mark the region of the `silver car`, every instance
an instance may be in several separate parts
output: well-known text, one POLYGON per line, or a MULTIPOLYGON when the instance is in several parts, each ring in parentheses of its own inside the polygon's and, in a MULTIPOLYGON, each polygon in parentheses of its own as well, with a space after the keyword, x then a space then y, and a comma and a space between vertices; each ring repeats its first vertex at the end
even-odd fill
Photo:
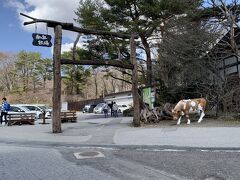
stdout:
POLYGON ((36 111, 31 111, 28 109, 27 108, 16 105, 11 105, 10 107, 10 111, 8 111, 8 114, 18 114, 31 113, 35 114, 35 115, 36 120, 39 116, 40 115, 35 112, 36 111))
MULTIPOLYGON (((94 109, 93 111, 95 114, 99 114, 103 113, 103 108, 105 104, 106 103, 99 103, 94 109)), ((111 110, 109 106, 108 112, 112 111, 111 110)))
POLYGON ((11 105, 17 107, 18 107, 25 111, 26 112, 30 113, 34 113, 37 115, 35 116, 37 119, 41 119, 43 117, 43 113, 42 109, 41 109, 38 107, 33 105, 27 104, 14 104, 16 105, 11 105))

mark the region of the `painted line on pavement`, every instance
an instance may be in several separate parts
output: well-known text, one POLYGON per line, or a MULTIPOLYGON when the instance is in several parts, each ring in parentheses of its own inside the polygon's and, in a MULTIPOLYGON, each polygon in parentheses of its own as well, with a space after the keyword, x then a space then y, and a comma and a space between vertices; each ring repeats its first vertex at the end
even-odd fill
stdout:
POLYGON ((217 153, 221 152, 228 153, 240 153, 240 150, 223 150, 225 149, 221 150, 214 150, 198 149, 193 149, 195 150, 191 149, 187 150, 181 149, 144 149, 139 148, 135 149, 138 151, 142 151, 155 152, 180 152, 193 151, 208 152, 213 152, 217 153))
POLYGON ((173 149, 143 149, 139 148, 135 150, 139 151, 143 151, 156 152, 184 152, 188 150, 173 149))
POLYGON ((240 150, 199 150, 202 152, 219 152, 232 153, 240 153, 240 150))

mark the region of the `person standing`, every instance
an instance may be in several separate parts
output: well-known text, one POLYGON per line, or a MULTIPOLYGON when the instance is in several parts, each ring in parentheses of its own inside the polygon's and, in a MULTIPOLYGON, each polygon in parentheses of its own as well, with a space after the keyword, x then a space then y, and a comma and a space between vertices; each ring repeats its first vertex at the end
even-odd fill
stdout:
POLYGON ((7 124, 7 113, 9 110, 9 105, 6 98, 3 98, 2 100, 1 113, 0 122, 2 126, 3 118, 3 116, 5 120, 5 124, 7 124))
POLYGON ((113 106, 113 100, 109 106, 111 110, 111 117, 115 116, 114 115, 113 106))
POLYGON ((118 106, 115 101, 113 104, 113 107, 114 117, 118 117, 118 106))
POLYGON ((103 106, 103 110, 105 118, 107 118, 108 117, 108 113, 109 107, 107 103, 106 102, 103 106))

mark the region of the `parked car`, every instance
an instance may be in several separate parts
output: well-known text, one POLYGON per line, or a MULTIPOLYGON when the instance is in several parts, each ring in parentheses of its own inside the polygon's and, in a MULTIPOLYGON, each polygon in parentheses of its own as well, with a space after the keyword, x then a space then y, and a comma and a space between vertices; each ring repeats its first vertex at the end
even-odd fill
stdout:
MULTIPOLYGON (((105 104, 106 103, 100 103, 94 108, 93 112, 96 114, 100 114, 103 113, 103 108, 105 104)), ((111 111, 110 106, 108 110, 110 112, 111 111)))
POLYGON ((43 118, 43 112, 45 111, 45 118, 51 118, 52 109, 47 106, 48 105, 40 104, 26 104, 23 106, 29 109, 35 111, 33 110, 37 111, 41 111, 42 113, 42 114, 40 114, 39 118, 41 119, 43 118))
POLYGON ((51 118, 52 112, 52 108, 45 104, 33 104, 35 105, 41 109, 41 110, 46 112, 45 117, 46 118, 51 118))
POLYGON ((83 109, 83 113, 87 113, 85 112, 89 113, 92 113, 94 109, 97 105, 93 104, 88 104, 86 105, 85 105, 83 109))
POLYGON ((9 109, 8 114, 14 114, 25 113, 25 110, 21 108, 17 107, 13 105, 10 106, 10 111, 9 109))
POLYGON ((39 117, 42 112, 38 111, 39 112, 33 111, 32 111, 22 106, 16 105, 13 104, 12 106, 11 104, 10 111, 8 111, 8 114, 12 114, 25 113, 34 113, 35 115, 36 120, 38 117, 39 119, 39 117))
MULTIPOLYGON (((36 118, 38 119, 42 119, 43 117, 43 110, 37 106, 36 105, 26 104, 16 104, 13 106, 17 107, 18 107, 24 110, 25 112, 34 113, 36 114, 36 118)), ((47 112, 45 116, 45 117, 48 116, 47 112)), ((14 105, 10 105, 12 106, 14 105)))
POLYGON ((93 113, 94 108, 98 105, 95 104, 92 104, 89 109, 89 113, 93 113))
POLYGON ((83 109, 83 113, 84 113, 88 112, 90 108, 90 104, 86 104, 88 105, 85 105, 83 109))
POLYGON ((130 106, 124 104, 122 105, 118 105, 118 113, 123 113, 123 111, 130 108, 130 106))

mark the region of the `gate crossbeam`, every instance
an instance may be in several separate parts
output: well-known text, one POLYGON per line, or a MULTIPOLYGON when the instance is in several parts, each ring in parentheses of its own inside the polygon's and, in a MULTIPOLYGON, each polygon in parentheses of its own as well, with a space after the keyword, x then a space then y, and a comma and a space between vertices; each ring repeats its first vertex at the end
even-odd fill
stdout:
POLYGON ((111 36, 125 39, 129 39, 133 36, 135 39, 138 38, 138 35, 132 35, 121 33, 106 31, 96 30, 86 29, 74 26, 74 24, 72 23, 68 23, 56 21, 41 19, 34 18, 25 14, 21 13, 19 14, 28 18, 32 19, 32 21, 26 22, 24 22, 24 25, 27 25, 41 22, 42 23, 47 23, 48 28, 49 27, 53 27, 54 28, 58 25, 60 25, 64 31, 65 30, 86 34, 100 35, 103 36, 111 36))
POLYGON ((97 65, 108 66, 112 66, 122 68, 128 69, 132 70, 133 69, 133 65, 129 63, 125 63, 122 61, 115 60, 111 61, 97 60, 77 60, 65 59, 61 59, 61 64, 67 64, 84 65, 97 65))

